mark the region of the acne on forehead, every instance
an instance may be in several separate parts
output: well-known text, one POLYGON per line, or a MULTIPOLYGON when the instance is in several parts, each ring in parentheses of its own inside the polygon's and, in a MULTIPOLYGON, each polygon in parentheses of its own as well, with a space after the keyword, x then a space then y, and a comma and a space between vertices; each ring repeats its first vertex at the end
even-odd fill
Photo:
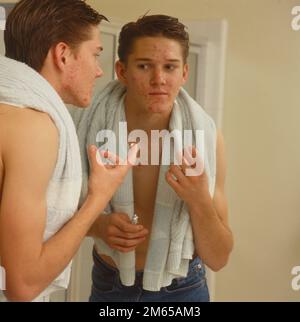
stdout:
POLYGON ((98 42, 100 45, 101 41, 101 35, 100 30, 98 26, 91 26, 90 31, 90 35, 89 40, 92 41, 98 42))
POLYGON ((132 46, 132 49, 129 55, 138 56, 143 56, 143 58, 154 58, 163 56, 167 59, 176 59, 183 60, 183 50, 181 45, 178 41, 171 39, 163 37, 142 37, 144 38, 139 38, 135 40, 132 46))

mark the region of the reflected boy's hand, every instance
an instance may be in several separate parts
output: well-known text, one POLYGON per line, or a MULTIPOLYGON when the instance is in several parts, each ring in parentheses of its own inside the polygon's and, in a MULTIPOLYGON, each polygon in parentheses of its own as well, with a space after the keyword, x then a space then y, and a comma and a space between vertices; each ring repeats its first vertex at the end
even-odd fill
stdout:
POLYGON ((129 252, 135 250, 136 247, 145 240, 148 234, 148 230, 141 225, 132 224, 130 219, 128 215, 124 213, 112 213, 108 215, 101 215, 101 225, 99 228, 100 238, 106 242, 111 248, 123 252, 129 252))

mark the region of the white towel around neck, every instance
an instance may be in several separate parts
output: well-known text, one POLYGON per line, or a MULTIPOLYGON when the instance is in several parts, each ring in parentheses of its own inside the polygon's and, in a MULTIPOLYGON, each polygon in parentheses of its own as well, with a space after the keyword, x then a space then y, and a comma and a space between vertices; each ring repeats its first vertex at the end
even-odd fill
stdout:
MULTIPOLYGON (((165 180, 165 174, 169 167, 161 164, 160 169, 152 228, 143 278, 143 289, 151 291, 159 291, 162 287, 170 285, 173 278, 187 275, 189 263, 194 253, 194 247, 192 230, 188 212, 184 202, 180 200, 174 191, 165 180)), ((118 138, 119 122, 126 122, 123 100, 127 90, 117 81, 113 81, 95 97, 91 107, 84 111, 74 111, 72 115, 78 133, 82 157, 83 171, 83 184, 82 197, 86 196, 89 167, 86 152, 87 145, 96 143, 96 135, 101 130, 113 130, 118 138)), ((173 109, 169 126, 169 130, 204 130, 205 152, 204 158, 205 170, 209 180, 209 190, 212 197, 214 192, 216 169, 216 130, 214 122, 200 106, 189 96, 185 90, 181 89, 173 109)), ((110 256, 114 261, 119 269, 121 282, 127 286, 134 285, 135 277, 135 252, 122 253, 112 249, 101 239, 95 239, 96 248, 99 253, 110 256)), ((134 214, 134 205, 132 175, 132 171, 130 171, 108 205, 107 210, 114 212, 126 212, 131 219, 134 214)), ((127 148, 127 141, 118 143, 122 151, 127 148)))

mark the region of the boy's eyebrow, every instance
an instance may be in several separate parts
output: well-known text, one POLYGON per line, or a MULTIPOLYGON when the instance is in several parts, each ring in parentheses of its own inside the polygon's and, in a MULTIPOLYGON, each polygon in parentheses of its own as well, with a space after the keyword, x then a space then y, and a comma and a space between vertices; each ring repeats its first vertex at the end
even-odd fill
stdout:
MULTIPOLYGON (((149 62, 154 61, 152 59, 148 58, 136 58, 135 61, 147 61, 149 62)), ((178 59, 167 59, 168 62, 180 62, 180 60, 178 59)))
POLYGON ((135 61, 152 61, 152 59, 146 58, 136 58, 135 61))

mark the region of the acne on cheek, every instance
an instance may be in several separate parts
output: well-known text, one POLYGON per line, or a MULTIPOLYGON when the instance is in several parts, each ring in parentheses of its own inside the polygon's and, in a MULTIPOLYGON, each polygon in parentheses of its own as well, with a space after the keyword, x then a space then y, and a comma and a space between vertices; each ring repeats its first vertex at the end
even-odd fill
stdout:
POLYGON ((90 99, 88 96, 84 98, 83 101, 84 105, 87 106, 90 104, 90 99))
POLYGON ((132 82, 139 83, 140 81, 140 79, 134 76, 133 76, 130 81, 132 82))
POLYGON ((144 88, 141 84, 141 82, 140 78, 135 77, 131 77, 133 78, 128 79, 128 83, 131 84, 135 84, 134 87, 136 92, 143 94, 148 89, 144 88))
POLYGON ((69 82, 72 82, 76 77, 77 72, 78 74, 78 67, 76 66, 77 67, 72 67, 69 72, 68 79, 69 82))

